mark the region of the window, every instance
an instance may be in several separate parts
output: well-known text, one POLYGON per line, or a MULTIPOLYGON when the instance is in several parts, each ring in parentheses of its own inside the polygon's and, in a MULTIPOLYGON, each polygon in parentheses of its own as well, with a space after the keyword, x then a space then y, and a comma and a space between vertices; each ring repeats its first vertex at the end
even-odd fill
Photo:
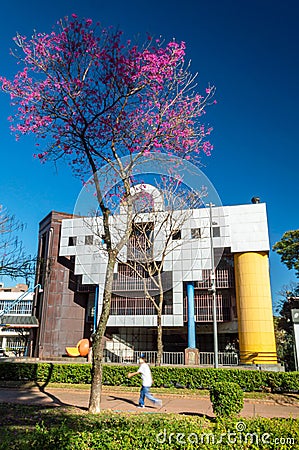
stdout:
POLYGON ((128 248, 128 259, 134 259, 136 258, 140 260, 140 259, 151 256, 153 250, 154 226, 153 222, 146 222, 142 223, 135 223, 133 226, 132 232, 129 240, 127 250, 128 248))
POLYGON ((213 237, 220 237, 220 228, 219 226, 215 226, 214 228, 213 226, 213 237))
POLYGON ((85 245, 93 245, 94 243, 94 236, 92 235, 88 235, 86 236, 85 237, 85 245))
POLYGON ((191 230, 191 239, 197 239, 201 238, 201 229, 199 228, 194 228, 192 229, 191 230))
POLYGON ((181 239, 181 230, 174 230, 172 233, 172 240, 177 240, 181 239))
POLYGON ((76 246, 77 237, 73 236, 70 236, 68 242, 68 246, 76 246))

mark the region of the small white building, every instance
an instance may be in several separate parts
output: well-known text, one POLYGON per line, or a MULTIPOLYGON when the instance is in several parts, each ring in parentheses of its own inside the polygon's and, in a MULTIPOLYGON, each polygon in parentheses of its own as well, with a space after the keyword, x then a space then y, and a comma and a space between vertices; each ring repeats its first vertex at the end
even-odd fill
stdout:
POLYGON ((18 356, 24 354, 30 334, 30 329, 37 326, 37 321, 32 316, 33 297, 34 293, 32 292, 27 292, 29 286, 22 284, 18 284, 12 287, 5 287, 3 282, 0 286, 0 347, 5 354, 11 356, 18 356))

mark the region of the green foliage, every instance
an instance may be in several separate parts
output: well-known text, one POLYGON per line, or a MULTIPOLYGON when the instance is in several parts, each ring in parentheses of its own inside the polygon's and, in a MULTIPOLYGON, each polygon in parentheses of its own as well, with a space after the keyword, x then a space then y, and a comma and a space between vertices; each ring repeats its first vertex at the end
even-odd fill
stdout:
POLYGON ((242 409, 244 405, 244 395, 242 390, 237 383, 229 382, 215 382, 210 389, 210 399, 213 407, 213 411, 217 417, 231 417, 239 413, 242 409))
MULTIPOLYGON (((217 382, 228 382, 237 383, 243 391, 251 392, 254 391, 290 392, 299 391, 299 372, 270 372, 255 370, 229 369, 200 368, 188 367, 169 367, 161 366, 159 367, 152 367, 152 371, 155 387, 172 387, 178 385, 186 388, 195 389, 208 389, 217 382)), ((38 363, 0 362, 0 381, 9 381, 26 382, 31 381, 46 384, 50 382, 55 383, 90 384, 91 380, 91 365, 86 363, 84 364, 38 363)), ((111 386, 140 386, 140 380, 137 376, 129 379, 127 377, 128 372, 133 372, 137 370, 137 366, 111 365, 103 365, 103 384, 111 386)))
POLYGON ((66 364, 44 363, 1 362, 0 365, 0 381, 19 381, 23 382, 32 381, 48 384, 49 382, 82 384, 91 382, 91 366, 88 364, 66 364))
POLYGON ((266 419, 262 418, 244 419, 228 418, 216 421, 196 416, 185 416, 170 414, 130 414, 113 413, 106 411, 98 415, 93 415, 68 408, 47 408, 40 406, 29 406, 5 404, 0 405, 0 413, 3 424, 0 443, 0 450, 14 449, 61 450, 120 449, 124 450, 139 449, 193 449, 198 448, 206 450, 235 448, 242 449, 252 448, 269 450, 295 448, 299 440, 299 421, 295 419, 266 419))
POLYGON ((285 366, 286 370, 295 370, 294 351, 294 343, 293 324, 291 314, 292 309, 299 309, 299 285, 293 285, 288 289, 281 293, 283 297, 280 303, 279 316, 274 318, 274 324, 277 349, 277 354, 280 362, 282 362, 285 366))
POLYGON ((115 366, 107 365, 103 365, 103 384, 113 386, 125 385, 130 386, 139 386, 139 382, 138 378, 134 377, 130 379, 127 378, 128 373, 131 371, 132 367, 123 366, 119 365, 115 366), (112 366, 115 368, 111 370, 112 366))
POLYGON ((273 246, 273 250, 277 252, 281 257, 281 261, 286 265, 288 269, 295 269, 297 277, 299 277, 299 229, 297 230, 293 230, 285 232, 280 241, 279 241, 273 246))
POLYGON ((287 325, 288 331, 284 327, 285 319, 281 317, 274 317, 274 325, 276 344, 277 353, 278 361, 285 366, 285 370, 295 370, 294 351, 294 340, 293 333, 288 324, 287 325))

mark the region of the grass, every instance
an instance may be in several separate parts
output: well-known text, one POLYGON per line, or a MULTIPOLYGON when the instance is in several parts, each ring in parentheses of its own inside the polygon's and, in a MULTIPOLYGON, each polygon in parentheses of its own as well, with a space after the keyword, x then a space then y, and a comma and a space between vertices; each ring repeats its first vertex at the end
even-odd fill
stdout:
POLYGON ((267 449, 278 449, 299 448, 299 421, 294 419, 265 419, 261 418, 249 419, 228 419, 219 421, 200 416, 124 413, 114 413, 106 411, 97 415, 91 415, 83 409, 71 407, 55 407, 27 406, 18 404, 0 403, 0 414, 2 425, 0 444, 0 450, 12 449, 17 450, 33 449, 38 450, 82 450, 113 449, 117 450, 142 449, 191 449, 199 448, 208 450, 233 448, 244 449, 252 448, 267 449), (266 436, 266 442, 260 440, 258 446, 249 446, 245 432, 253 433, 260 438, 266 436), (245 434, 238 433, 238 445, 227 445, 228 433, 235 430, 241 431, 240 425, 245 434), (188 439, 193 442, 203 437, 204 441, 198 441, 199 445, 191 445, 179 444, 183 441, 188 444, 188 439), (289 438, 288 445, 281 445, 277 446, 277 442, 284 442, 289 438), (219 445, 219 437, 223 437, 219 445), (214 437, 216 442, 209 440, 214 437), (289 443, 295 444, 289 447, 289 443))
MULTIPOLYGON (((109 449, 113 450, 146 449, 183 449, 226 450, 230 448, 246 449, 251 448, 273 450, 299 449, 299 419, 254 418, 246 419, 239 417, 219 420, 201 415, 172 414, 135 412, 130 413, 105 411, 94 416, 84 408, 65 406, 49 406, 0 403, 0 416, 1 426, 0 450, 12 449, 17 450, 86 450, 109 449), (238 432, 238 443, 237 447, 226 442, 229 433, 239 429, 245 430, 242 436, 238 432), (250 436, 267 437, 266 443, 259 441, 258 446, 248 446, 246 432, 250 436), (185 436, 195 439, 204 437, 204 442, 199 441, 199 445, 189 445, 185 436), (166 435, 166 442, 162 444, 156 440, 158 435, 162 441, 166 435), (209 436, 217 440, 214 442, 208 442, 209 436), (177 442, 185 439, 185 445, 177 442), (217 443, 224 435, 223 442, 217 443)), ((245 399, 257 401, 273 401, 299 404, 299 394, 288 395, 274 394, 266 392, 245 393, 245 399)), ((89 390, 91 386, 84 384, 47 383, 47 386, 30 383, 2 382, 0 387, 45 387, 51 389, 89 390)), ((153 388, 153 391, 162 396, 186 397, 199 398, 210 394, 205 390, 172 388, 153 388)), ((138 393, 139 387, 111 386, 103 386, 103 393, 138 393)))

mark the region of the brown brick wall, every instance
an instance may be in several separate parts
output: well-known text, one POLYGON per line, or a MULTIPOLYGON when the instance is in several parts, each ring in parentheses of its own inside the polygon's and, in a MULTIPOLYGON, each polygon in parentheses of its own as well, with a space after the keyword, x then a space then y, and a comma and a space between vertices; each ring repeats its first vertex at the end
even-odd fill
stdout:
POLYGON ((65 346, 75 346, 79 340, 84 337, 85 312, 86 294, 75 294, 81 296, 80 301, 81 306, 74 302, 75 295, 73 291, 69 289, 69 270, 62 265, 58 260, 61 223, 62 219, 73 217, 69 215, 52 211, 40 224, 39 237, 39 256, 43 261, 42 267, 37 270, 37 280, 42 286, 43 292, 37 295, 35 302, 36 313, 40 326, 36 333, 35 340, 33 347, 34 355, 42 359, 62 356, 65 352, 65 346), (45 236, 43 244, 42 243, 42 236, 45 236))

